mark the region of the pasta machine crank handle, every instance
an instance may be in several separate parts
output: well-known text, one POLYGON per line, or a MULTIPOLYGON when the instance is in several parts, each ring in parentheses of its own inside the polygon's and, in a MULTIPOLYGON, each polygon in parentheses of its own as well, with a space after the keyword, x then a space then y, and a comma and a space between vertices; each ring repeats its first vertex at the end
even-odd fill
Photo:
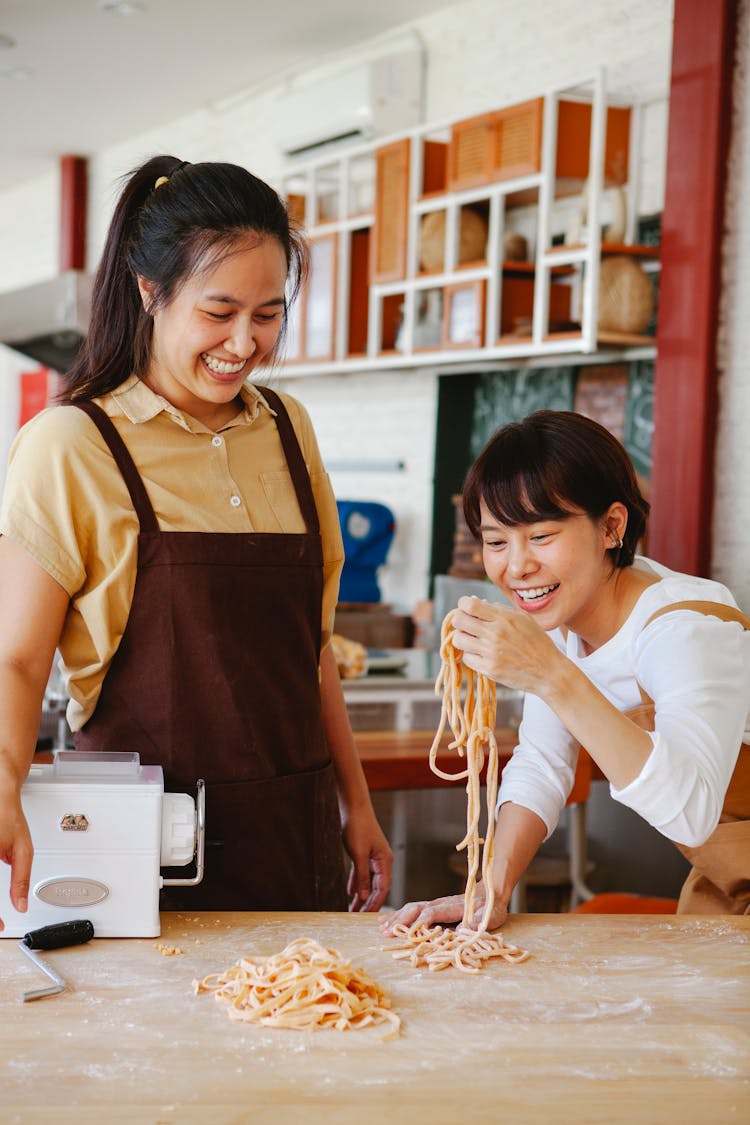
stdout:
POLYGON ((66 988, 66 982, 47 963, 36 951, 41 950, 48 950, 86 943, 94 936, 94 927, 89 920, 77 919, 71 921, 49 925, 27 933, 19 943, 19 947, 30 960, 53 982, 51 986, 23 993, 21 999, 25 1002, 60 993, 66 988))

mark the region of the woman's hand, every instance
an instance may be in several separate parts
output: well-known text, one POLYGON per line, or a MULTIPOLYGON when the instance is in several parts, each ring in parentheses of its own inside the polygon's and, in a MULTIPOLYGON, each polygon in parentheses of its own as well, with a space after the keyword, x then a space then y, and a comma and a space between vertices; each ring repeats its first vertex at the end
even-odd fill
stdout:
POLYGON ((373 912, 378 910, 385 900, 390 889, 393 860, 393 853, 370 805, 348 815, 344 828, 344 843, 352 861, 346 892, 351 896, 349 909, 353 912, 373 912))
MULTIPOLYGON (((10 885, 10 900, 16 911, 24 913, 27 907, 33 850, 31 838, 27 823, 21 807, 20 797, 4 799, 0 807, 0 859, 11 866, 10 885)), ((0 930, 4 929, 4 924, 0 918, 0 930)))
POLYGON ((22 810, 20 792, 33 760, 45 688, 69 603, 69 594, 19 545, 4 534, 0 539, 0 698, 3 702, 0 718, 0 859, 11 866, 10 898, 17 911, 24 912, 26 908, 33 850, 27 823, 22 810))
POLYGON ((461 651, 463 663, 472 670, 512 689, 543 695, 543 688, 566 659, 559 651, 546 632, 524 611, 513 607, 487 603, 476 596, 465 596, 459 599, 458 607, 453 616, 452 644, 461 651))
MULTIPOLYGON (((383 936, 392 936, 395 925, 411 926, 416 924, 429 926, 459 923, 463 920, 465 899, 463 894, 441 897, 435 900, 408 903, 395 912, 381 917, 379 924, 383 936)), ((484 885, 479 883, 475 894, 473 915, 469 923, 470 928, 479 929, 484 915, 485 903, 484 885)), ((501 926, 507 918, 507 905, 496 898, 486 929, 493 930, 501 926)))

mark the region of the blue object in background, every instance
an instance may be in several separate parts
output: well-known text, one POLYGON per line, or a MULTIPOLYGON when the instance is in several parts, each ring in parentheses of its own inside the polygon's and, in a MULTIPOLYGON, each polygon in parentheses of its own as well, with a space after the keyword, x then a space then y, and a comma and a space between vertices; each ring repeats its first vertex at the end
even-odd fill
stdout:
POLYGON ((387 506, 376 502, 339 500, 337 504, 345 554, 345 562, 341 578, 339 602, 380 602, 381 594, 377 580, 377 570, 385 562, 395 531, 395 517, 387 506))

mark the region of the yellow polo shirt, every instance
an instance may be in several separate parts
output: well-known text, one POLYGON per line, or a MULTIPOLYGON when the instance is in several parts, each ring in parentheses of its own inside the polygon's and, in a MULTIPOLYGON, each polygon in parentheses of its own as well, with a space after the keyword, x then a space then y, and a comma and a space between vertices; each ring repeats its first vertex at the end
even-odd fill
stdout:
MULTIPOLYGON (((73 730, 80 729, 94 710, 102 681, 126 627, 136 578, 138 522, 124 480, 97 428, 81 410, 52 406, 25 424, 12 445, 0 517, 0 532, 20 544, 69 593, 71 600, 59 646, 69 694, 68 721, 73 730)), ((217 432, 179 411, 133 375, 113 393, 95 400, 110 417, 124 441, 143 480, 162 531, 241 532, 303 532, 305 528, 271 408, 259 389, 247 383, 242 391, 244 410, 217 432)), ((322 625, 323 645, 330 639, 344 554, 336 503, 307 411, 293 397, 282 393, 309 472, 320 521, 324 566, 322 625)))

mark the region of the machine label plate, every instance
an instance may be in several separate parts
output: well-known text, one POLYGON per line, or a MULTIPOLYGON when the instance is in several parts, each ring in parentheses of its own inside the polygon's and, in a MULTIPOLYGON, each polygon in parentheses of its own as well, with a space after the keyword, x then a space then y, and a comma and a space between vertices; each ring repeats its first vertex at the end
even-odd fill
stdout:
POLYGON ((108 897, 109 889, 106 885, 94 879, 66 876, 47 879, 34 887, 33 892, 36 897, 47 904, 64 907, 79 906, 88 906, 96 904, 108 897))

